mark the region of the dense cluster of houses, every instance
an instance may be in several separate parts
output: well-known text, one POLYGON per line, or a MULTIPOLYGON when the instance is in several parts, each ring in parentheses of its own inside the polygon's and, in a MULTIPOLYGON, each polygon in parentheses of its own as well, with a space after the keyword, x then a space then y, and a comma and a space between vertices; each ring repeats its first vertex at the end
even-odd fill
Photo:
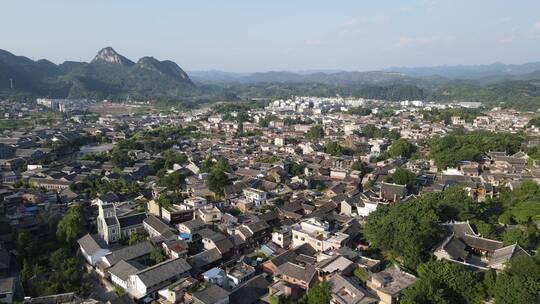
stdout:
MULTIPOLYGON (((436 123, 425 123, 413 128, 409 116, 419 109, 407 105, 397 112, 398 122, 370 116, 359 117, 338 112, 329 113, 331 100, 322 99, 315 104, 322 105, 314 111, 307 98, 289 102, 274 102, 268 109, 250 111, 250 122, 241 123, 225 120, 223 114, 200 112, 134 116, 103 116, 96 122, 71 122, 61 125, 0 132, 0 165, 2 180, 0 192, 0 302, 12 303, 17 288, 16 253, 9 245, 14 231, 25 230, 39 233, 46 224, 43 213, 61 216, 73 205, 84 205, 90 212, 90 224, 96 228, 77 241, 88 272, 95 273, 106 287, 120 289, 126 294, 111 302, 121 303, 157 301, 161 303, 265 303, 272 297, 298 298, 320 281, 329 281, 332 303, 396 303, 402 290, 414 283, 416 277, 394 266, 383 268, 380 261, 365 255, 357 237, 365 218, 382 205, 401 204, 425 192, 442 191, 449 186, 461 185, 477 203, 495 195, 500 186, 514 187, 525 180, 537 180, 540 176, 540 162, 528 163, 528 156, 522 152, 511 155, 495 151, 487 154, 482 162, 469 162, 441 171, 428 160, 410 160, 399 156, 375 163, 369 161, 385 152, 393 141, 385 138, 371 139, 358 136, 357 132, 368 123, 393 130, 412 141, 448 133, 448 126, 436 123), (161 155, 141 150, 129 150, 131 165, 118 169, 111 161, 83 160, 76 144, 91 136, 98 136, 111 143, 127 138, 139 131, 164 125, 175 126, 192 125, 209 136, 183 140, 173 146, 174 152, 185 154, 188 162, 175 165, 168 173, 179 171, 185 176, 185 183, 176 190, 158 186, 157 177, 149 175, 151 163, 161 155), (201 173, 201 161, 225 158, 233 169, 226 173, 228 182, 220 196, 209 189, 207 173, 201 173), (138 193, 100 193, 93 199, 84 191, 88 181, 108 182, 122 180, 137 183, 138 193), (413 194, 406 186, 384 181, 401 166, 415 173, 418 193, 413 194), (348 155, 333 156, 324 152, 324 143, 336 140, 347 148, 362 152, 361 159, 348 155), (308 142, 305 134, 316 124, 323 125, 325 138, 308 142), (267 115, 271 112, 279 119, 264 127, 257 123, 267 115), (180 193, 177 200, 165 205, 160 202, 160 196, 180 193), (234 135, 256 130, 259 135, 244 137, 234 135), (354 164, 362 160, 369 170, 361 171, 354 164), (120 119, 127 127, 119 131, 115 125, 120 119), (284 118, 295 118, 295 124, 283 124, 284 118), (363 281, 353 274, 359 269, 364 275, 363 281), (302 171, 292 174, 295 165, 302 171), (306 109, 299 116, 298 107, 306 109), (361 186, 371 184, 368 190, 361 186)), ((432 251, 436 257, 480 269, 503 269, 506 262, 514 257, 529 254, 518 245, 506 246, 478 235, 467 223, 447 223, 448 236, 432 251)), ((479 126, 497 129, 505 116, 494 113, 492 118, 479 119, 470 125, 458 119, 452 122, 472 128, 479 126)), ((70 294, 43 301, 74 302, 76 295, 70 294)), ((363 101, 339 101, 337 108, 360 105, 363 101)), ((516 121, 505 128, 525 128, 520 116, 516 121)), ((99 153, 109 151, 113 145, 105 144, 102 149, 99 153)))

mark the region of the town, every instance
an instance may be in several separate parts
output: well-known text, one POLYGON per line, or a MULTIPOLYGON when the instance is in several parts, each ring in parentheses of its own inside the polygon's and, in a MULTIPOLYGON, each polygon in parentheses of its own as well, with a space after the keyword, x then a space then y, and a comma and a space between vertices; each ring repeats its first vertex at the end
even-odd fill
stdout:
POLYGON ((382 303, 491 303, 488 299, 503 298, 509 303, 534 303, 539 296, 540 265, 537 260, 540 232, 540 115, 498 107, 488 108, 477 102, 445 103, 418 100, 390 101, 337 96, 333 97, 296 96, 285 99, 259 99, 209 104, 199 107, 157 106, 149 102, 38 98, 28 103, 0 100, 0 177, 0 303, 192 303, 196 304, 315 303, 355 304, 382 303))

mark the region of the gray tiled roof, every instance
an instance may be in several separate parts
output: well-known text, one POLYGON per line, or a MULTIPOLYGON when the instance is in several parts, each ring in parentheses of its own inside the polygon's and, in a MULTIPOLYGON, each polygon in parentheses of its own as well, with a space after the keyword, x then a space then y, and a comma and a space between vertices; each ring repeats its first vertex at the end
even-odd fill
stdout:
POLYGON ((84 250, 87 254, 92 255, 101 249, 105 249, 108 248, 108 247, 104 241, 100 236, 96 235, 94 235, 86 234, 86 235, 82 237, 77 241, 78 243, 84 250))
POLYGON ((8 278, 0 278, 0 294, 4 294, 13 292, 15 288, 15 277, 10 277, 8 278))
POLYGON ((136 273, 141 270, 141 269, 127 262, 122 260, 108 270, 109 273, 119 278, 123 281, 127 281, 128 277, 131 275, 136 273))
POLYGON ((361 286, 355 281, 349 278, 344 277, 336 273, 329 281, 331 286, 331 293, 332 298, 335 303, 344 304, 365 304, 378 303, 379 301, 375 296, 371 294, 361 286))
POLYGON ((105 256, 105 257, 110 264, 112 266, 122 260, 127 261, 149 254, 154 248, 150 241, 145 241, 140 243, 125 247, 117 250, 105 256))
POLYGON ((222 258, 221 254, 217 248, 212 249, 204 251, 195 255, 191 256, 188 260, 191 265, 196 268, 202 267, 217 261, 222 258))
POLYGON ((216 285, 211 285, 203 290, 195 293, 193 295, 194 299, 198 300, 200 303, 209 304, 215 303, 224 299, 225 298, 229 296, 228 292, 222 288, 216 285))
POLYGON ((525 256, 531 256, 517 244, 512 245, 508 246, 495 250, 489 262, 489 266, 497 266, 502 265, 507 262, 511 259, 516 257, 525 256))
POLYGON ((406 288, 412 284, 416 281, 416 277, 403 271, 396 267, 390 267, 380 272, 373 274, 372 277, 373 278, 380 282, 384 282, 383 286, 376 289, 387 294, 394 295, 398 294, 402 290, 406 288))
POLYGON ((182 258, 176 258, 178 259, 168 260, 153 266, 140 271, 136 274, 139 278, 147 287, 156 285, 162 282, 175 277, 175 276, 179 276, 191 270, 191 266, 182 258))
POLYGON ((290 262, 287 262, 278 267, 278 273, 286 276, 291 277, 303 282, 311 282, 316 273, 316 270, 314 266, 307 264, 304 266, 297 265, 290 262))
POLYGON ((248 304, 257 303, 258 299, 268 293, 268 287, 270 283, 265 277, 264 275, 258 275, 249 280, 243 285, 237 289, 232 292, 229 297, 231 303, 239 303, 248 304))

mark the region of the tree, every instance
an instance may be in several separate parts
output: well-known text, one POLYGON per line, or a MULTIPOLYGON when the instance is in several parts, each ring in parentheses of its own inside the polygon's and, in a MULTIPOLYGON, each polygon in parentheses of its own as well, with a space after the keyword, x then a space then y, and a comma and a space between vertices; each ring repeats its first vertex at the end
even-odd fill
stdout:
POLYGON ((343 149, 337 142, 333 141, 329 142, 325 145, 325 153, 327 153, 333 156, 338 156, 338 157, 343 155, 343 149))
POLYGON ((351 165, 351 169, 356 171, 360 171, 362 176, 363 176, 368 173, 372 171, 371 170, 365 162, 358 160, 357 160, 351 165))
POLYGON ((293 175, 294 176, 300 176, 304 174, 304 166, 296 162, 291 162, 289 165, 289 173, 293 175))
POLYGON ((415 174, 409 170, 402 168, 397 168, 393 174, 385 179, 386 182, 390 182, 402 185, 406 185, 408 190, 413 193, 416 189, 416 174, 415 174))
POLYGON ((457 167, 461 161, 481 161, 483 154, 489 151, 504 151, 508 153, 514 153, 519 151, 521 144, 524 140, 524 136, 507 133, 495 133, 483 130, 477 130, 466 133, 461 130, 457 130, 443 137, 436 137, 428 140, 428 145, 430 149, 430 156, 435 162, 438 168, 443 169, 450 167, 457 167))
POLYGON ((422 261, 428 257, 430 249, 438 243, 441 238, 440 233, 439 218, 436 212, 437 209, 432 204, 417 200, 413 200, 405 204, 398 204, 390 206, 382 206, 378 208, 367 217, 364 227, 364 234, 370 245, 398 256, 405 265, 413 269, 422 261))
POLYGON ((224 190, 225 186, 229 184, 229 180, 225 172, 218 168, 214 168, 208 177, 207 182, 209 190, 215 193, 220 196, 224 194, 224 190))
POLYGON ((527 229, 513 228, 505 231, 502 236, 503 244, 505 246, 511 245, 516 243, 525 248, 534 248, 537 243, 538 237, 539 239, 538 233, 535 228, 531 228, 527 229))
POLYGON ((367 277, 366 272, 363 268, 359 267, 358 267, 354 270, 353 274, 355 278, 363 284, 366 282, 367 277))
POLYGON ((150 258, 149 256, 150 261, 154 264, 158 264, 164 261, 165 261, 166 258, 161 248, 154 248, 150 253, 150 258))
POLYGON ((86 232, 86 222, 82 206, 77 206, 69 209, 66 214, 58 224, 56 234, 58 239, 66 242, 71 245, 86 232))
POLYGON ((401 138, 394 141, 394 142, 390 147, 388 151, 389 156, 394 157, 402 156, 407 158, 411 156, 411 155, 414 151, 414 146, 407 140, 403 138, 401 138))
POLYGON ((321 139, 324 138, 325 134, 323 127, 321 125, 317 125, 312 127, 311 127, 309 131, 306 134, 306 139, 311 140, 321 139))
POLYGON ((523 256, 512 259, 506 266, 505 270, 501 273, 497 274, 495 285, 493 289, 493 293, 496 304, 521 304, 534 303, 540 293, 540 262, 536 258, 523 256))
POLYGON ((331 299, 330 288, 330 284, 327 282, 320 282, 311 287, 307 293, 307 303, 310 304, 327 304, 329 303, 331 299))
POLYGON ((353 115, 363 116, 367 116, 371 114, 371 109, 366 108, 362 107, 356 107, 348 109, 347 113, 353 115))
POLYGON ((132 233, 129 238, 128 244, 130 245, 134 245, 135 244, 140 243, 146 240, 146 236, 145 234, 137 233, 132 233))
POLYGON ((465 221, 476 217, 471 197, 468 194, 461 186, 452 186, 441 192, 435 193, 428 193, 420 197, 419 200, 431 205, 435 207, 441 221, 446 222, 452 220, 465 221))
POLYGON ((169 174, 165 175, 159 179, 158 184, 160 186, 168 188, 170 190, 178 191, 185 182, 185 177, 181 172, 177 171, 176 171, 169 174))
POLYGON ((401 301, 403 303, 413 303, 418 304, 427 303, 481 303, 484 295, 481 285, 476 274, 467 270, 461 265, 445 261, 432 260, 418 267, 418 278, 413 284, 403 291, 401 301))
POLYGON ((20 273, 21 279, 22 282, 25 283, 32 277, 33 273, 32 268, 30 264, 27 259, 24 259, 23 264, 23 266, 20 273))

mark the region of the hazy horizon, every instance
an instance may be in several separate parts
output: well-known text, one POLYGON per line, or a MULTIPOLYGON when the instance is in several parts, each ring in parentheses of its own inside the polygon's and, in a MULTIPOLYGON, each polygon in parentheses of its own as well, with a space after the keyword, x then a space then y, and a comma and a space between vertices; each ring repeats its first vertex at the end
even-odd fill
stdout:
POLYGON ((187 71, 221 71, 243 73, 274 71, 303 71, 326 70, 363 71, 383 70, 392 67, 425 67, 447 65, 482 65, 500 62, 507 64, 520 64, 540 61, 540 2, 528 0, 510 4, 503 0, 489 1, 386 1, 382 3, 361 3, 357 1, 336 1, 332 2, 299 0, 292 3, 283 0, 266 3, 233 0, 225 2, 202 1, 183 3, 168 1, 69 1, 65 0, 53 1, 24 0, 15 2, 4 3, 0 23, 4 29, 0 35, 2 49, 35 59, 45 58, 57 63, 65 61, 90 61, 102 47, 111 46, 119 53, 133 60, 146 56, 153 56, 161 60, 173 60, 187 71))

